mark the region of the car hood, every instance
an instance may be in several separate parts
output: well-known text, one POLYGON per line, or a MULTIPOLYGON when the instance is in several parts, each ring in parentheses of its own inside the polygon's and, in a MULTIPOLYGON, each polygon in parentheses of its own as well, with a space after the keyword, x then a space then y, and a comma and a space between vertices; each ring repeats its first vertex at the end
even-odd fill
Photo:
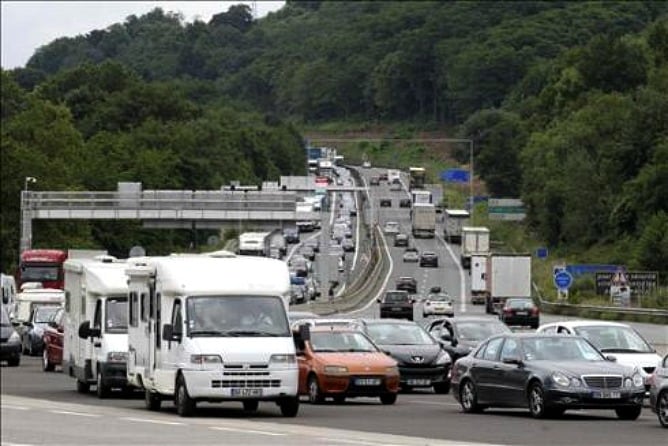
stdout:
POLYGON ((440 346, 436 344, 432 345, 378 345, 384 351, 388 353, 401 364, 402 363, 416 363, 412 358, 414 356, 419 356, 423 358, 422 364, 428 364, 436 360, 439 354, 442 350, 440 346))
POLYGON ((376 371, 384 373, 386 368, 396 366, 397 362, 393 359, 385 354, 380 352, 348 352, 326 353, 314 353, 319 362, 324 365, 336 365, 348 367, 350 373, 355 373, 365 371, 376 371))
POLYGON ((643 375, 648 374, 642 369, 647 368, 656 368, 662 358, 658 354, 652 353, 617 353, 611 352, 609 353, 603 353, 609 356, 614 356, 618 364, 634 367, 638 367, 643 375))
POLYGON ((559 371, 566 374, 575 376, 588 375, 599 375, 603 374, 622 375, 627 376, 631 375, 633 371, 633 367, 628 366, 608 361, 535 361, 533 362, 551 372, 555 372, 559 371))

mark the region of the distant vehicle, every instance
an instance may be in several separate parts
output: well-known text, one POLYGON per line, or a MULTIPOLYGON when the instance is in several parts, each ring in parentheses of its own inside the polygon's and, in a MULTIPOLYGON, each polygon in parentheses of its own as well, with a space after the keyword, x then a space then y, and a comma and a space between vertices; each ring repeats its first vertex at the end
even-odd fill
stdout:
POLYGON ((337 243, 331 243, 328 249, 329 251, 329 255, 334 255, 339 257, 340 259, 345 260, 345 250, 344 250, 342 245, 337 243))
POLYGON ((450 356, 441 347, 424 329, 414 322, 408 321, 381 319, 363 319, 358 321, 362 329, 374 342, 381 350, 386 352, 398 362, 402 390, 408 390, 414 388, 433 388, 436 393, 447 394, 450 388, 450 379, 449 374, 452 363, 450 356))
POLYGON ((64 338, 64 327, 65 323, 64 319, 66 315, 64 308, 60 308, 53 316, 44 329, 43 336, 43 356, 42 367, 45 372, 49 372, 54 370, 56 366, 62 366, 64 338))
POLYGON ((472 354, 457 360, 452 370, 452 385, 453 393, 465 412, 480 412, 486 407, 527 407, 534 418, 545 418, 551 416, 560 416, 568 409, 613 409, 621 420, 635 420, 641 414, 645 389, 641 375, 634 368, 607 360, 592 344, 582 337, 526 333, 497 335, 487 340, 472 354), (504 378, 498 379, 498 370, 503 370, 504 378))
POLYGON ((385 223, 383 230, 384 234, 389 235, 395 235, 400 233, 400 226, 398 222, 390 221, 389 221, 385 223))
POLYGON ((64 278, 63 265, 68 256, 67 252, 61 250, 47 249, 30 249, 22 252, 20 258, 18 280, 18 287, 27 282, 38 282, 42 284, 43 288, 64 289, 64 278))
POLYGON ((425 168, 421 167, 409 167, 408 171, 409 173, 409 190, 419 189, 423 189, 425 185, 426 176, 426 172, 425 168))
POLYGON ((391 291, 387 291, 382 299, 378 298, 381 319, 386 318, 395 318, 413 320, 414 299, 410 297, 409 293, 404 290, 395 290, 391 291))
POLYGON ((436 253, 429 251, 425 251, 420 255, 419 264, 420 267, 424 267, 428 266, 433 267, 438 267, 439 261, 438 256, 436 253))
POLYGON ((309 340, 297 345, 297 355, 299 366, 299 394, 308 395, 311 404, 320 404, 329 396, 337 403, 341 403, 350 397, 379 397, 383 405, 395 404, 399 388, 399 371, 396 361, 385 354, 363 333, 349 327, 315 326, 310 329, 309 340))
POLYGON ((511 253, 491 253, 487 261, 488 265, 488 272, 485 277, 487 283, 486 306, 486 312, 490 314, 498 314, 508 298, 532 298, 531 264, 532 260, 531 254, 511 253))
POLYGON ((19 366, 21 357, 21 340, 20 336, 16 331, 9 318, 8 312, 4 306, 0 306, 0 361, 6 361, 8 365, 14 367, 19 366))
POLYGON ((409 239, 407 235, 402 233, 396 234, 393 246, 398 247, 407 247, 409 244, 409 239))
POLYGON ((423 302, 423 311, 422 309, 423 318, 434 315, 454 316, 454 308, 452 298, 447 293, 441 292, 430 293, 423 302))
POLYGON ((355 249, 355 244, 353 240, 349 238, 344 238, 341 244, 341 245, 344 251, 347 252, 353 252, 355 249))
POLYGON ((490 251, 490 230, 486 227, 473 227, 465 226, 461 228, 462 236, 460 263, 464 269, 471 269, 472 256, 487 256, 490 251))
POLYGON ((299 243, 300 241, 300 237, 299 233, 297 229, 286 229, 283 234, 284 234, 285 239, 286 243, 290 244, 299 243))
POLYGON ((388 174, 386 173, 381 173, 379 176, 379 180, 382 181, 388 181, 388 174))
POLYGON ((471 276, 471 284, 470 288, 471 292, 471 302, 474 306, 478 304, 483 305, 486 303, 488 293, 487 282, 486 278, 487 276, 488 255, 471 255, 471 268, 470 272, 471 276))
POLYGON ((461 230, 463 226, 469 226, 470 218, 470 214, 468 211, 459 209, 445 209, 444 239, 449 243, 461 244, 462 233, 461 230))
POLYGON ((418 262, 419 258, 419 253, 417 249, 418 248, 410 247, 405 249, 403 256, 403 262, 418 262))
POLYGON ((362 165, 362 167, 367 169, 370 168, 371 168, 371 163, 368 161, 364 161, 362 165))
POLYGON ((299 253, 301 254, 309 260, 314 262, 316 254, 314 250, 311 246, 301 245, 303 246, 299 249, 299 253))
POLYGON ((407 198, 403 198, 405 199, 400 199, 399 203, 399 207, 402 208, 410 208, 411 206, 411 200, 407 198))
POLYGON ((60 305, 47 305, 45 306, 34 306, 28 321, 23 322, 23 326, 21 332, 22 353, 32 356, 42 355, 44 346, 43 339, 44 330, 51 319, 60 308, 60 305))
POLYGON ((663 428, 668 428, 668 355, 666 355, 658 365, 651 379, 651 383, 649 400, 652 411, 657 414, 658 420, 663 428))
POLYGON ((261 256, 269 257, 271 242, 271 232, 247 232, 239 235, 238 240, 238 251, 240 255, 261 256))
POLYGON ((2 297, 2 306, 4 306, 7 312, 11 319, 12 314, 15 310, 17 290, 15 279, 12 275, 1 274, 0 277, 2 297))
POLYGON ((411 231, 413 236, 416 237, 434 238, 436 231, 436 212, 433 204, 416 203, 412 205, 411 214, 411 231))
POLYGON ((479 316, 457 316, 450 318, 439 318, 426 321, 424 328, 441 343, 443 347, 450 355, 454 362, 459 358, 467 355, 479 345, 483 341, 489 337, 498 334, 511 333, 511 329, 496 318, 489 316, 481 315, 479 316))
POLYGON ((290 305, 304 304, 307 300, 307 292, 305 284, 297 285, 299 284, 290 284, 290 305))
POLYGON ((308 246, 312 248, 314 252, 319 253, 320 249, 320 242, 318 238, 311 238, 313 239, 306 240, 303 244, 304 246, 308 246))
POLYGON ((539 328, 540 314, 540 310, 533 300, 529 298, 509 298, 506 301, 501 311, 500 320, 509 326, 528 326, 534 329, 539 328))
POLYGON ((308 275, 310 267, 307 259, 303 257, 293 256, 290 261, 289 264, 290 269, 295 272, 296 275, 300 277, 305 277, 308 275))
POLYGON ((387 181, 391 184, 400 184, 401 174, 400 170, 394 169, 388 169, 387 174, 387 181))
POLYGON ((371 186, 379 186, 380 182, 380 177, 376 176, 372 176, 369 183, 371 186))
POLYGON ((398 179, 390 184, 390 191, 397 192, 402 190, 402 186, 398 179))
POLYGON ((380 199, 379 204, 380 207, 392 207, 392 200, 387 198, 382 198, 384 199, 380 199))
POLYGON ((400 290, 404 290, 414 295, 417 291, 417 281, 414 277, 404 276, 403 277, 399 277, 396 281, 395 289, 400 290))

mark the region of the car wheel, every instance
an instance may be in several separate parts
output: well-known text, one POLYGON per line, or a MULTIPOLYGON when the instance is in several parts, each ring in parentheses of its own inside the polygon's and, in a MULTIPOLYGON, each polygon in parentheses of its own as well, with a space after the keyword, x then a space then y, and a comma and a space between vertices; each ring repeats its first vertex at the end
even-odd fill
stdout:
POLYGON ((448 394, 450 390, 450 383, 448 382, 442 382, 444 383, 439 383, 433 385, 435 393, 440 394, 448 394))
POLYGON ((616 408, 615 411, 619 419, 624 420, 636 420, 640 415, 642 411, 642 405, 638 405, 636 406, 616 408))
POLYGON ((96 384, 96 393, 98 397, 98 398, 102 399, 108 397, 110 390, 109 386, 105 385, 103 381, 101 372, 98 371, 97 375, 96 384))
POLYGON ((51 363, 48 356, 48 352, 47 348, 43 348, 43 355, 42 353, 43 359, 42 363, 43 367, 43 371, 48 372, 53 372, 55 368, 55 364, 51 363))
POLYGON ((464 412, 471 413, 476 413, 482 411, 482 407, 478 404, 477 395, 477 391, 474 384, 471 380, 467 380, 462 383, 459 391, 460 395, 460 403, 464 412))
POLYGON ((189 395, 186 386, 185 381, 181 375, 177 380, 175 396, 175 401, 177 412, 181 417, 187 417, 191 416, 194 412, 196 408, 196 403, 189 395))
POLYGON ((161 406, 161 399, 159 394, 155 392, 152 392, 146 388, 144 397, 146 409, 152 411, 159 411, 161 406))
POLYGON ((282 416, 287 417, 294 417, 298 414, 299 408, 299 397, 293 398, 287 398, 278 402, 282 416))
POLYGON ((243 401, 243 408, 245 412, 256 412, 258 409, 259 405, 259 401, 257 400, 245 400, 247 401, 243 401))
POLYGON ((319 404, 324 401, 324 397, 319 386, 318 380, 315 375, 310 375, 308 382, 308 392, 309 402, 312 404, 319 404))
POLYGON ((545 407, 545 403, 544 392, 542 387, 539 383, 535 383, 531 385, 529 391, 528 402, 529 408, 531 415, 535 418, 544 418, 548 415, 545 407))
POLYGON ((381 403, 384 405, 394 405, 397 399, 397 394, 395 393, 391 393, 389 394, 384 394, 380 396, 381 403))
POLYGON ((10 358, 7 362, 9 367, 16 367, 20 365, 20 354, 16 354, 15 356, 10 358))
POLYGON ((658 419, 662 427, 668 428, 668 390, 663 390, 659 395, 657 402, 656 412, 657 412, 658 419))
POLYGON ((90 384, 81 381, 77 379, 76 386, 77 392, 79 393, 86 394, 90 392, 90 384))

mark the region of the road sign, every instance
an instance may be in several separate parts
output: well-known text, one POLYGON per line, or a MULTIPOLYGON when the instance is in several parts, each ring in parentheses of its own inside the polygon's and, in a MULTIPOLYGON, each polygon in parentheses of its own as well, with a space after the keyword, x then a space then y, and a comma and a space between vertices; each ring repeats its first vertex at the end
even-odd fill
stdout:
MULTIPOLYGON (((630 287, 634 294, 646 294, 654 290, 658 287, 659 279, 659 273, 656 271, 625 271, 624 275, 627 281, 628 286, 630 287)), ((602 295, 608 294, 611 285, 613 285, 614 279, 616 272, 609 272, 598 272, 595 274, 596 282, 596 293, 602 295)))
POLYGON ((548 248, 544 247, 543 247, 536 249, 536 257, 542 259, 544 259, 548 257, 548 248))
POLYGON ((488 201, 488 212, 490 220, 511 220, 515 221, 524 220, 526 217, 526 213, 523 202, 519 199, 503 198, 499 199, 495 198, 490 198, 488 201))
POLYGON ((450 182, 461 183, 465 183, 469 182, 469 171, 464 169, 447 169, 449 170, 442 171, 440 176, 443 181, 450 182))
POLYGON ((569 272, 565 271, 560 271, 555 274, 554 278, 554 282, 557 289, 563 290, 567 290, 572 284, 573 278, 569 272))

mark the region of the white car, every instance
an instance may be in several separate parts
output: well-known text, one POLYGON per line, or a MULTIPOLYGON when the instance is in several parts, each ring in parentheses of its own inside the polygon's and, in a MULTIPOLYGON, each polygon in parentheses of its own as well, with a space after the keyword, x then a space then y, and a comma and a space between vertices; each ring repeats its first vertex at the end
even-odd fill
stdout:
POLYGON ((576 320, 551 323, 540 326, 536 332, 541 333, 561 333, 582 336, 588 340, 606 356, 614 356, 616 361, 621 364, 637 367, 645 382, 646 388, 650 389, 648 379, 660 362, 661 358, 650 344, 632 327, 624 323, 590 320, 576 320))
POLYGON ((371 168, 371 163, 368 161, 364 161, 362 165, 362 167, 367 169, 370 168, 371 168))
POLYGON ((403 262, 418 262, 419 258, 419 253, 417 249, 418 248, 406 248, 403 255, 403 262))
POLYGON ((453 317, 454 315, 454 309, 451 297, 446 293, 436 293, 434 294, 429 294, 423 303, 423 318, 432 315, 441 315, 453 317))
POLYGON ((402 186, 400 182, 396 181, 398 182, 393 182, 390 186, 390 191, 400 191, 402 190, 402 186))
POLYGON ((383 232, 388 235, 394 235, 400 233, 400 226, 398 222, 388 221, 384 226, 383 232))

